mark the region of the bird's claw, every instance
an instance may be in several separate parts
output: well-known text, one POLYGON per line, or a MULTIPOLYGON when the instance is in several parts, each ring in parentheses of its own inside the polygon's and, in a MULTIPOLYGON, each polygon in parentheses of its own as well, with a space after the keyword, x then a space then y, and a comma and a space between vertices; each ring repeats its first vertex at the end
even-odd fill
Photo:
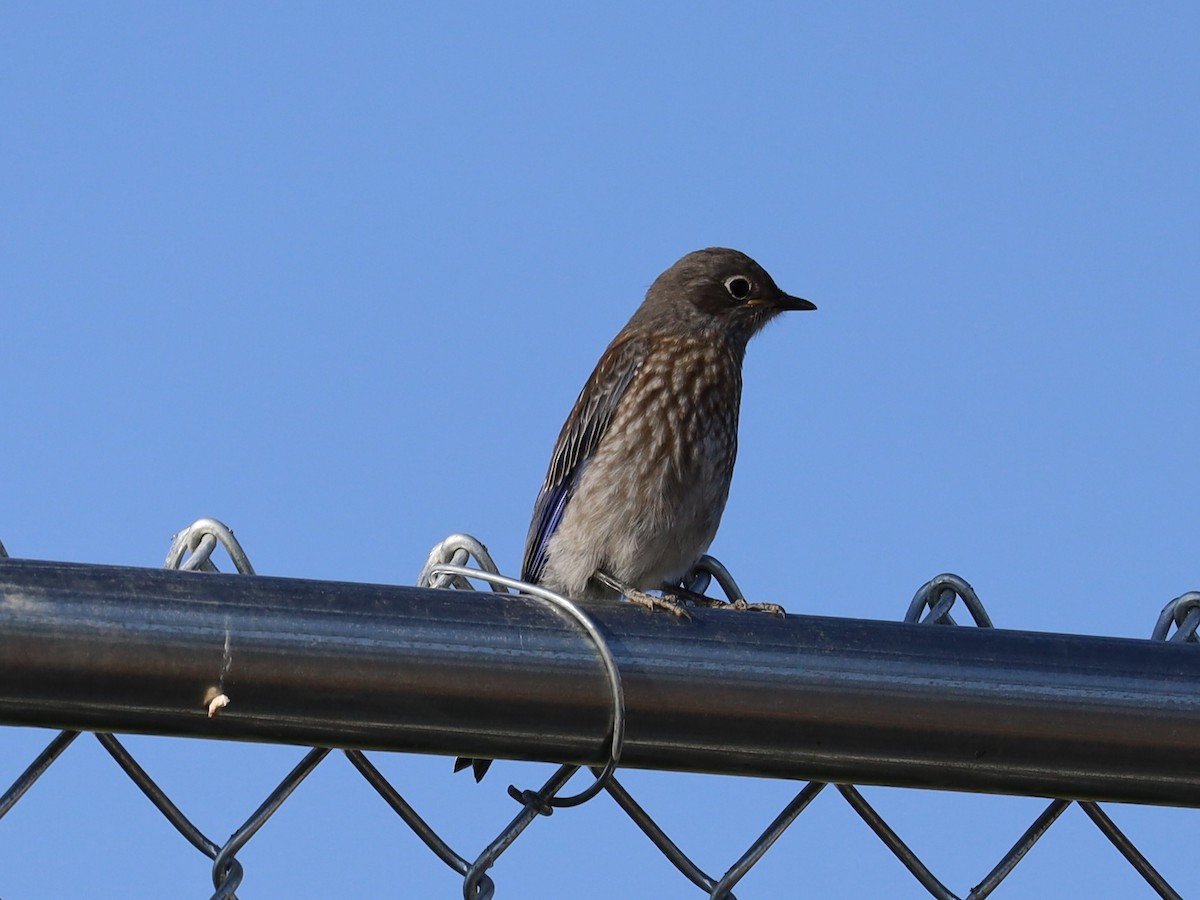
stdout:
POLYGON ((671 593, 678 598, 684 598, 693 605, 714 608, 726 608, 741 611, 765 612, 774 615, 782 616, 786 615, 784 608, 778 604, 768 603, 750 603, 740 597, 728 601, 710 597, 701 593, 676 586, 664 585, 664 593, 671 593))
POLYGON ((772 603, 750 603, 740 597, 728 603, 729 608, 741 611, 765 612, 773 615, 782 616, 787 616, 784 608, 780 605, 772 603))
POLYGON ((625 596, 628 601, 652 611, 656 609, 661 609, 670 612, 677 618, 691 620, 691 615, 683 600, 675 596, 665 594, 661 596, 651 594, 635 589, 630 589, 625 592, 625 596))
POLYGON ((673 587, 669 588, 664 588, 664 593, 669 593, 679 599, 683 599, 695 606, 709 608, 718 608, 728 606, 728 601, 722 600, 718 598, 713 598, 697 592, 678 587, 673 587))

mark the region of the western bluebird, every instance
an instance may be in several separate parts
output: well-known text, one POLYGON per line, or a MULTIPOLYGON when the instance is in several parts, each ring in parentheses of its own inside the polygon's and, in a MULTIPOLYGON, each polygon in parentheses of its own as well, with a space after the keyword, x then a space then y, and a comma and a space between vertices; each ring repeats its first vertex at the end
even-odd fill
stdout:
MULTIPOLYGON (((688 615, 678 596, 680 581, 709 548, 726 504, 736 453, 743 359, 749 339, 782 310, 815 310, 814 303, 784 293, 765 270, 747 255, 733 249, 711 248, 687 254, 656 279, 637 311, 604 352, 562 427, 534 508, 522 564, 522 578, 573 598, 615 598, 623 594, 629 601, 688 615), (645 592, 662 588, 662 598, 645 592)), ((475 778, 481 778, 489 761, 474 760, 475 778)), ((459 759, 456 772, 472 761, 459 759)))

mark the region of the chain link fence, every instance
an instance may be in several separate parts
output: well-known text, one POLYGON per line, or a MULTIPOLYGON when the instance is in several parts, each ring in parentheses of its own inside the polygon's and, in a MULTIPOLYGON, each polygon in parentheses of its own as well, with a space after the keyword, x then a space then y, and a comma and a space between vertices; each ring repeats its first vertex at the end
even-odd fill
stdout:
MULTIPOLYGON (((468 591, 476 581, 497 592, 518 591, 537 596, 574 618, 589 636, 604 666, 613 705, 610 757, 606 765, 591 768, 592 782, 572 797, 559 794, 580 767, 562 764, 538 789, 508 789, 518 808, 514 816, 482 849, 453 848, 405 798, 361 750, 312 748, 225 842, 214 841, 196 826, 112 733, 91 734, 167 821, 196 851, 211 860, 212 898, 234 898, 244 874, 237 854, 265 827, 303 781, 332 755, 341 754, 432 855, 462 878, 462 896, 468 900, 494 897, 497 888, 488 872, 534 821, 561 809, 592 802, 605 793, 695 890, 698 897, 733 898, 735 888, 819 794, 831 786, 932 898, 979 900, 991 894, 1074 802, 1158 897, 1181 897, 1097 802, 1052 800, 980 881, 963 894, 945 885, 853 784, 806 783, 721 874, 706 873, 651 816, 617 778, 624 730, 624 710, 620 674, 603 636, 583 610, 565 598, 500 575, 482 543, 467 535, 452 535, 434 548, 419 577, 419 585, 468 591)), ((214 552, 223 547, 237 573, 255 575, 249 558, 229 528, 214 519, 201 519, 176 536, 166 557, 166 568, 215 573, 214 552)), ((957 576, 945 573, 920 586, 903 620, 933 626, 958 626, 953 613, 961 607, 976 628, 993 627, 983 604, 969 584, 957 576)), ((32 760, 0 798, 0 818, 4 817, 81 735, 79 731, 62 731, 32 760)), ((1189 592, 1166 604, 1153 627, 1153 640, 1196 643, 1200 615, 1200 592, 1189 592)), ((717 561, 706 557, 682 587, 700 598, 715 580, 731 606, 746 604, 733 578, 717 561)), ((217 716, 229 700, 219 687, 208 700, 208 715, 217 716)), ((614 884, 614 890, 630 890, 632 885, 614 884)), ((0 557, 8 556, 0 543, 0 557)))

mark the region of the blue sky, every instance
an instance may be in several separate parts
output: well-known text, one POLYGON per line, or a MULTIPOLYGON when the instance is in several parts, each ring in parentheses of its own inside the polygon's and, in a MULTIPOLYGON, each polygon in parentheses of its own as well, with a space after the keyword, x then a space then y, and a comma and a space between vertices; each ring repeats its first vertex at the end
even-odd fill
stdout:
MULTIPOLYGON (((4 432, 0 453, 0 538, 14 556, 159 566, 173 533, 206 514, 232 525, 261 573, 354 581, 411 583, 431 545, 455 530, 477 534, 515 574, 531 506, 558 428, 595 360, 658 273, 685 252, 712 244, 742 248, 819 312, 781 318, 749 348, 738 473, 714 551, 750 596, 803 612, 896 620, 921 582, 948 569, 972 581, 999 627, 1145 637, 1166 601, 1200 585, 1197 244, 1200 233, 1200 68, 1194 47, 1200 14, 1192 4, 777 4, 477 5, 9 4, 0 15, 0 61, 4 432)), ((205 896, 208 864, 164 823, 94 741, 80 739, 0 824, 0 893, 7 899, 92 897, 118 883, 128 897, 205 896)), ((459 896, 456 878, 420 846, 342 759, 329 758, 242 853, 245 897, 459 896)), ((698 897, 606 797, 535 823, 493 870, 501 897, 698 897)), ((742 884, 739 896, 924 897, 923 891, 832 792, 825 792, 742 884)), ((1042 809, 1040 800, 870 789, 866 794, 950 887, 966 893, 1042 809)), ((793 794, 789 783, 628 771, 622 780, 706 870, 723 872, 793 794)), ((300 749, 130 737, 133 752, 213 839, 232 832, 301 756, 300 749)), ((376 754, 374 760, 462 853, 481 848, 516 811, 504 786, 541 783, 548 768, 504 762, 478 787, 442 759, 376 754)), ((1079 811, 1069 810, 995 896, 1152 896, 1079 811)), ((1197 827, 1195 811, 1111 806, 1108 811, 1184 894, 1200 882, 1177 840, 1197 827)), ((0 728, 0 781, 7 785, 52 735, 0 728)))

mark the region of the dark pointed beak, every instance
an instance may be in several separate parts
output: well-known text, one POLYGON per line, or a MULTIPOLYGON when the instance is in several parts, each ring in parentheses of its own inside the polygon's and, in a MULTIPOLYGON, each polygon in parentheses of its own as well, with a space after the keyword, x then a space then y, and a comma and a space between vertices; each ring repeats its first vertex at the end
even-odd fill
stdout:
POLYGON ((816 310, 817 306, 808 300, 785 294, 781 294, 777 300, 775 305, 782 310, 793 310, 797 311, 812 310, 816 310))

